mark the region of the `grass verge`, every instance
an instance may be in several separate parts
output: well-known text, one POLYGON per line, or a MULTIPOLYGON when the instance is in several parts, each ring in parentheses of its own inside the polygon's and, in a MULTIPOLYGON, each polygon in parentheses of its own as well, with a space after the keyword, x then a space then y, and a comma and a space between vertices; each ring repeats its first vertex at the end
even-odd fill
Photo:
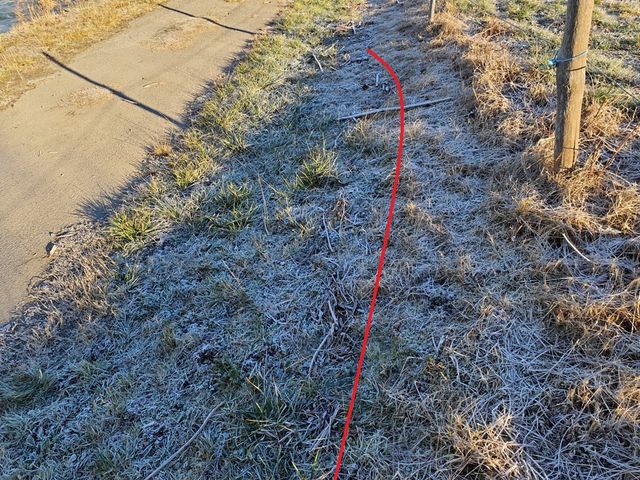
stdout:
MULTIPOLYGON (((623 209, 588 211, 562 205, 563 196, 579 200, 581 182, 550 176, 532 149, 544 137, 530 118, 529 95, 535 95, 542 126, 552 107, 544 79, 525 74, 528 60, 511 49, 504 26, 481 25, 442 15, 433 31, 426 31, 427 2, 378 2, 359 24, 358 1, 293 2, 270 36, 260 36, 228 82, 214 85, 193 128, 156 150, 146 165, 145 183, 105 230, 97 234, 88 227, 58 247, 60 251, 13 332, 0 335, 0 377, 7 379, 0 392, 7 400, 0 412, 0 465, 7 477, 122 478, 144 476, 184 444, 214 406, 221 405, 190 449, 164 472, 166 478, 331 478, 359 348, 389 201, 398 123, 395 113, 349 123, 332 121, 346 112, 396 104, 396 94, 376 62, 363 60, 371 43, 402 79, 407 102, 450 96, 457 100, 407 112, 405 151, 393 227, 343 472, 350 479, 620 478, 637 472, 638 402, 638 333, 612 321, 606 329, 583 316, 564 322, 554 309, 562 300, 586 309, 595 296, 581 297, 575 290, 585 278, 610 307, 629 297, 609 294, 598 281, 620 289, 638 266, 633 240, 634 218, 623 209), (505 120, 520 117, 524 128, 515 130, 505 120), (610 257, 623 247, 628 258, 610 257), (606 277, 619 264, 621 275, 606 277)), ((618 179, 633 156, 624 146, 614 158, 618 179)), ((606 181, 583 197, 598 206, 608 189, 606 181)))
MULTIPOLYGON (((286 183, 297 174, 298 163, 286 164, 277 158, 277 141, 292 142, 291 133, 273 123, 294 121, 296 108, 309 92, 304 80, 315 72, 315 65, 308 62, 311 50, 330 66, 335 39, 357 18, 359 2, 320 0, 309 2, 295 1, 284 11, 273 34, 257 36, 248 54, 236 66, 229 81, 213 86, 192 127, 170 143, 162 143, 153 148, 145 169, 146 181, 102 231, 80 227, 74 239, 65 246, 67 254, 54 261, 54 271, 35 288, 50 299, 36 298, 25 310, 21 325, 32 324, 37 334, 20 335, 1 354, 10 364, 22 366, 1 386, 0 473, 9 478, 122 478, 142 475, 157 466, 184 438, 193 423, 201 420, 199 411, 217 397, 232 408, 232 431, 221 433, 216 419, 196 442, 194 462, 186 471, 179 461, 166 471, 186 479, 210 475, 225 478, 281 478, 322 468, 298 449, 302 431, 292 436, 292 428, 302 425, 298 415, 312 392, 291 379, 292 390, 274 383, 272 372, 249 366, 241 343, 264 336, 268 312, 245 273, 238 270, 237 260, 252 258, 247 249, 260 249, 256 228, 283 231, 275 243, 289 242, 289 232, 294 232, 292 247, 301 241, 297 227, 277 218, 276 206, 293 200, 294 191, 286 183), (183 314, 201 316, 200 307, 216 313, 211 319, 234 316, 232 323, 196 327, 187 334, 183 320, 164 317, 176 306, 183 314), (158 250, 180 245, 197 251, 158 255, 166 279, 152 288, 158 278, 149 268, 158 250), (156 389, 166 378, 169 387, 154 392, 149 402, 140 402, 142 390, 156 389), (226 345, 200 336, 208 331, 230 336, 226 345), (197 264, 197 292, 183 290, 192 280, 193 259, 197 264), (16 360, 22 348, 35 352, 27 366, 16 360), (177 417, 171 412, 186 398, 189 403, 177 417), (181 432, 167 425, 161 416, 185 427, 181 432), (238 258, 228 257, 230 245, 239 245, 238 258), (220 448, 229 449, 224 461, 216 465, 220 448), (123 364, 146 351, 143 356, 121 371, 123 364), (199 377, 191 388, 183 375, 199 377), (69 351, 66 361, 52 351, 69 351), (178 387, 174 369, 182 370, 178 387), (211 386, 200 391, 200 379, 211 386), (178 394, 183 387, 195 394, 178 394), (177 261, 175 269, 164 261, 177 261), (82 261, 66 262, 77 255, 82 261), (54 371, 53 377, 38 373, 54 371)), ((306 188, 331 178, 336 159, 321 147, 306 147, 294 141, 297 159, 309 154, 306 188)))
MULTIPOLYGON (((491 17, 479 26, 475 22, 466 25, 450 13, 444 12, 434 27, 441 37, 436 42, 451 41, 459 53, 458 69, 470 83, 469 105, 480 122, 481 132, 489 141, 509 144, 515 150, 525 150, 519 172, 514 174, 513 168, 506 165, 502 185, 514 184, 511 198, 501 195, 497 203, 511 212, 501 220, 515 223, 519 232, 531 234, 541 249, 538 256, 549 260, 539 265, 542 289, 539 297, 546 299, 549 310, 559 322, 577 327, 583 339, 590 338, 608 341, 607 330, 615 337, 620 330, 634 332, 640 327, 635 286, 635 268, 629 263, 629 242, 633 243, 640 226, 640 195, 634 171, 638 168, 632 144, 637 141, 639 129, 637 109, 620 104, 615 95, 599 95, 603 86, 597 81, 590 84, 586 94, 581 142, 582 162, 571 174, 553 175, 550 170, 555 103, 553 71, 543 68, 535 55, 527 56, 508 47, 514 30, 510 25, 491 17), (566 244, 584 265, 562 258, 551 260, 556 246, 566 244)), ((537 50, 536 45, 530 45, 528 51, 537 50)))

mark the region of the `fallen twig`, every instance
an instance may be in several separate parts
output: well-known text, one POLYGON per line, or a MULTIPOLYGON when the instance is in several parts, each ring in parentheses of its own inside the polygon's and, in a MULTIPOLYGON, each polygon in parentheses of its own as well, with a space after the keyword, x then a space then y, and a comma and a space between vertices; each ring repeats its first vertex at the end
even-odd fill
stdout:
POLYGON ((307 375, 308 379, 311 376, 313 369, 314 364, 318 355, 323 348, 327 341, 332 337, 334 333, 334 329, 335 325, 332 324, 329 330, 318 346, 313 355, 310 362, 307 375))
POLYGON ((325 439, 330 438, 331 434, 331 430, 332 424, 336 417, 340 409, 340 405, 337 405, 331 415, 327 424, 316 439, 315 439, 314 443, 311 447, 311 451, 315 451, 319 447, 321 442, 325 439))
POLYGON ((209 413, 199 428, 186 443, 166 460, 155 470, 143 480, 149 480, 153 477, 174 460, 192 443, 196 440, 203 430, 212 416, 223 404, 221 403, 213 408, 209 413))
MULTIPOLYGON (((340 121, 354 119, 367 116, 374 114, 385 112, 396 111, 400 109, 399 107, 387 107, 363 112, 347 116, 341 117, 336 120, 340 121)), ((445 97, 440 99, 430 100, 424 101, 411 104, 405 106, 405 110, 414 109, 414 108, 430 106, 452 100, 454 99, 451 97, 445 97)))
POLYGON ((237 276, 229 266, 224 260, 221 260, 221 262, 227 270, 237 283, 240 287, 242 287, 242 283, 237 276))
POLYGON ((565 233, 561 234, 565 240, 572 249, 581 257, 585 260, 591 263, 595 263, 592 260, 587 257, 582 253, 580 251, 571 241, 565 233))
POLYGON ((312 52, 312 55, 319 68, 322 73, 324 72, 324 70, 320 62, 315 54, 315 53, 312 52))
POLYGON ((329 250, 332 252, 334 251, 330 240, 328 228, 325 217, 324 213, 322 218, 325 232, 325 234, 329 250))
POLYGON ((318 355, 323 348, 327 341, 332 337, 335 332, 335 329, 339 322, 337 317, 333 306, 329 300, 327 303, 333 322, 329 330, 318 346, 313 355, 311 359, 307 375, 307 377, 310 377, 312 373, 314 364, 318 355))

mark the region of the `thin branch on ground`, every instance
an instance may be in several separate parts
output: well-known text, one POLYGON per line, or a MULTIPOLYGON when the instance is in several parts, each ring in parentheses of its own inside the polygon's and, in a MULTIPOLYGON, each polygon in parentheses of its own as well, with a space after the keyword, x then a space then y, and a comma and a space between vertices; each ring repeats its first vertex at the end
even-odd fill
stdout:
POLYGON ((320 70, 320 72, 324 73, 324 70, 319 60, 315 54, 316 53, 312 53, 312 55, 320 70))
POLYGON ((201 425, 195 433, 191 437, 188 441, 166 460, 155 470, 143 480, 150 480, 173 461, 193 443, 198 437, 202 432, 215 412, 224 404, 222 403, 214 407, 209 413, 201 425))
MULTIPOLYGON (((359 118, 379 113, 396 111, 399 110, 399 107, 386 107, 388 108, 383 108, 371 110, 337 118, 339 119, 336 120, 341 121, 359 118)), ((411 104, 405 106, 405 111, 421 107, 426 107, 449 101, 454 99, 451 97, 445 97, 439 99, 424 101, 411 104)))

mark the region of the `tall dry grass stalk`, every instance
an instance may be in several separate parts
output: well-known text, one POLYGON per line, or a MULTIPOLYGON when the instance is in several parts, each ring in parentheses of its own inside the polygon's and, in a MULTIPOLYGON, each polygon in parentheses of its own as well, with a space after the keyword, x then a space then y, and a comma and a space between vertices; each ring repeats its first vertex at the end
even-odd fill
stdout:
POLYGON ((53 0, 17 0, 14 8, 16 17, 21 24, 45 16, 58 12, 63 8, 69 7, 69 1, 53 0))

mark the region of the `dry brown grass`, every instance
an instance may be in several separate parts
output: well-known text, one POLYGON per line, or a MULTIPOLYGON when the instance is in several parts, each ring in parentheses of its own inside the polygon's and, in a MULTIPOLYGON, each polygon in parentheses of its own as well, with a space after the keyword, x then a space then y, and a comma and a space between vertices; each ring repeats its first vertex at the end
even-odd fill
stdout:
POLYGON ((513 419, 507 414, 503 414, 488 424, 482 424, 470 425, 467 417, 457 413, 447 420, 448 429, 447 436, 456 454, 455 461, 451 466, 468 477, 476 475, 480 477, 484 474, 490 477, 509 478, 522 478, 531 476, 524 458, 522 445, 514 440, 515 434, 511 425, 513 419))
POLYGON ((171 144, 167 142, 160 142, 153 147, 152 151, 153 155, 155 155, 161 157, 167 157, 173 153, 173 148, 171 144))
MULTIPOLYGON (((532 293, 553 319, 586 355, 621 358, 629 352, 637 352, 640 305, 638 258, 635 243, 640 230, 640 191, 637 183, 623 177, 636 178, 630 139, 637 135, 637 118, 634 110, 624 109, 604 95, 600 85, 593 84, 587 97, 583 118, 583 164, 569 175, 552 175, 548 168, 552 143, 553 97, 552 78, 511 45, 512 28, 494 19, 478 26, 471 22, 461 30, 460 19, 445 11, 437 20, 434 29, 438 34, 432 45, 447 48, 454 47, 460 59, 454 61, 474 93, 471 106, 478 121, 478 130, 489 143, 504 143, 525 151, 521 162, 508 161, 497 164, 495 196, 488 204, 496 213, 496 219, 512 230, 514 239, 521 238, 523 248, 532 261, 532 273, 536 279, 532 293), (620 154, 629 160, 620 163, 620 154), (613 171, 619 162, 621 167, 613 171)), ((598 418, 603 410, 598 404, 604 396, 611 400, 608 408, 618 409, 619 401, 628 406, 638 393, 633 386, 628 389, 620 388, 616 377, 611 377, 599 384, 596 394, 583 393, 584 405, 591 413, 588 421, 597 426, 612 421, 598 418)), ((637 431, 638 422, 616 421, 626 433, 637 431)), ((638 377, 631 372, 632 386, 638 377)))
MULTIPOLYGON (((473 34, 464 35, 459 32, 459 19, 446 11, 436 22, 435 29, 441 29, 440 24, 457 23, 456 32, 449 37, 460 53, 459 67, 463 77, 468 79, 474 94, 474 103, 481 131, 488 140, 526 148, 525 161, 531 163, 525 170, 542 169, 544 175, 521 187, 517 198, 510 202, 515 219, 530 234, 561 242, 564 234, 580 245, 597 241, 601 235, 616 236, 635 236, 639 232, 640 191, 637 184, 628 181, 610 169, 621 150, 629 149, 628 138, 637 132, 635 112, 620 108, 607 98, 594 96, 596 85, 588 94, 584 110, 582 132, 583 164, 568 175, 554 176, 550 172, 554 99, 552 86, 553 78, 545 74, 539 64, 521 56, 509 47, 510 37, 514 32, 511 26, 494 18, 474 28, 473 34), (529 103, 531 97, 536 105, 529 103)), ((561 293, 549 295, 550 305, 563 322, 570 318, 587 325, 599 324, 603 316, 615 323, 628 326, 636 323, 633 295, 623 284, 619 294, 629 299, 622 301, 593 301, 583 295, 601 295, 575 292, 569 281, 561 293), (571 291, 581 300, 563 302, 556 297, 573 297, 571 291), (585 308, 577 307, 583 301, 585 308)), ((603 283, 602 298, 616 297, 616 289, 607 289, 603 283)), ((513 181, 519 180, 513 170, 506 176, 513 181)), ((606 251, 603 256, 617 255, 615 251, 606 251)), ((591 280, 600 285, 594 275, 591 280)))

